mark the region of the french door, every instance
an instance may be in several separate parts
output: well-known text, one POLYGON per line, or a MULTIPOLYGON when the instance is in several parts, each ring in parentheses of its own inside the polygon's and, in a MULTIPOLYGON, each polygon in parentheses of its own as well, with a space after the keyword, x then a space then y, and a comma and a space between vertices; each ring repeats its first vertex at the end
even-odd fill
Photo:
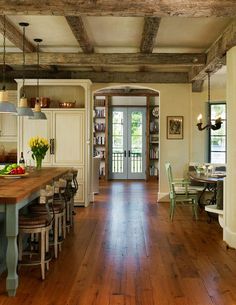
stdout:
POLYGON ((110 179, 145 179, 146 177, 145 171, 146 159, 145 153, 146 151, 146 139, 145 135, 146 129, 146 108, 138 107, 111 107, 109 115, 109 176, 110 179))

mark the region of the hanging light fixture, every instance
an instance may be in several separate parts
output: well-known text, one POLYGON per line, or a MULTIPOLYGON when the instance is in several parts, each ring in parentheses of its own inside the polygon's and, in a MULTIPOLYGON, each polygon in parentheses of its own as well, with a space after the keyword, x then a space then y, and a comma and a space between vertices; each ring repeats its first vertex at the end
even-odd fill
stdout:
POLYGON ((30 25, 28 24, 30 23, 22 22, 18 24, 22 27, 23 27, 23 78, 22 91, 22 95, 19 102, 19 106, 17 109, 18 116, 34 116, 34 114, 31 108, 28 107, 28 104, 27 99, 25 95, 25 28, 30 25))
MULTIPOLYGON (((197 124, 198 130, 203 131, 201 130, 208 129, 216 130, 220 129, 223 122, 222 123, 221 117, 216 118, 215 120, 215 124, 212 124, 211 121, 210 117, 208 118, 208 122, 203 128, 202 125, 202 114, 199 114, 198 118, 197 119, 197 124)), ((210 105, 211 98, 210 97, 210 71, 207 71, 208 79, 208 104, 210 105)))
POLYGON ((37 82, 37 95, 35 103, 34 114, 34 116, 32 117, 29 118, 31 119, 42 120, 46 120, 47 118, 45 114, 46 113, 41 112, 41 109, 39 95, 39 43, 43 40, 38 38, 33 40, 37 43, 37 77, 38 75, 37 82))
POLYGON ((6 56, 6 18, 4 14, 3 16, 3 60, 2 79, 3 83, 2 90, 0 90, 0 113, 8 113, 15 114, 17 113, 16 108, 14 104, 9 102, 8 99, 8 92, 6 89, 5 77, 6 71, 5 54, 6 56))

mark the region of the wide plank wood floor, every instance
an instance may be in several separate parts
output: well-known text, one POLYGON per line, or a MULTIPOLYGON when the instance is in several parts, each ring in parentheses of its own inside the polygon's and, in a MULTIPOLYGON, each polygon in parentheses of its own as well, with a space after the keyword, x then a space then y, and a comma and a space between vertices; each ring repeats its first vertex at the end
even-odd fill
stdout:
POLYGON ((16 297, 12 298, 7 297, 5 291, 5 274, 0 277, 0 305, 92 305, 232 305, 236 304, 236 251, 227 249, 222 240, 222 231, 217 222, 208 223, 204 212, 196 223, 192 218, 191 210, 187 207, 178 206, 173 224, 168 220, 168 203, 156 203, 157 184, 142 182, 104 182, 95 202, 87 208, 76 208, 74 232, 70 234, 64 244, 58 260, 51 263, 49 272, 44 282, 40 280, 40 271, 38 267, 20 268, 20 282, 16 297))

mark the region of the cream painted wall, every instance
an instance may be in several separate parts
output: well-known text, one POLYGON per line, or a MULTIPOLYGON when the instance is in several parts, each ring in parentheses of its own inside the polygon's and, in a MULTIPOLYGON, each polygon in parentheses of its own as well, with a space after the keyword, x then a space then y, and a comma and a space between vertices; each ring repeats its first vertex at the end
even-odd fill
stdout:
MULTIPOLYGON (((206 110, 208 94, 207 93, 207 85, 204 81, 203 92, 199 93, 192 93, 192 89, 190 84, 135 84, 92 84, 92 91, 93 93, 99 89, 111 87, 124 86, 148 88, 159 91, 160 95, 160 140, 159 187, 159 192, 158 197, 159 199, 166 195, 168 189, 166 175, 164 165, 166 161, 170 161, 173 167, 173 174, 177 177, 182 177, 187 168, 189 162, 207 162, 207 131, 198 131, 196 126, 198 113, 203 113, 203 119, 206 123, 206 110), (184 116, 184 140, 166 140, 166 117, 169 115, 180 115, 184 116)), ((226 74, 217 74, 212 76, 211 77, 211 101, 226 101, 226 74)))
MULTIPOLYGON (((166 194, 168 189, 166 175, 164 165, 166 161, 170 161, 173 166, 173 171, 175 176, 180 177, 183 175, 183 168, 185 168, 189 162, 190 156, 191 119, 191 84, 134 84, 125 84, 125 86, 148 88, 156 90, 160 92, 160 156, 159 173, 160 177, 159 182, 159 199, 166 194), (184 116, 184 140, 166 140, 166 117, 171 115, 184 116)), ((111 87, 122 86, 122 84, 97 84, 92 84, 92 91, 93 93, 99 89, 111 87)))

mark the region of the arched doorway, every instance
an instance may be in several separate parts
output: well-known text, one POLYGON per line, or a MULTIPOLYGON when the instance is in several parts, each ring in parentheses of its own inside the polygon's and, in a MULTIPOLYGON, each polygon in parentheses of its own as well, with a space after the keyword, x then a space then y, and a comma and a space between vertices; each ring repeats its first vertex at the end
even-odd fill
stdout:
POLYGON ((125 179, 129 178, 134 179, 143 179, 147 180, 154 179, 158 179, 158 160, 160 147, 159 146, 159 92, 146 87, 129 85, 124 85, 120 86, 111 86, 100 89, 93 92, 94 100, 94 128, 93 132, 94 146, 93 152, 94 156, 100 156, 101 160, 100 171, 101 178, 106 179, 125 179), (142 135, 139 133, 142 129, 142 135))

